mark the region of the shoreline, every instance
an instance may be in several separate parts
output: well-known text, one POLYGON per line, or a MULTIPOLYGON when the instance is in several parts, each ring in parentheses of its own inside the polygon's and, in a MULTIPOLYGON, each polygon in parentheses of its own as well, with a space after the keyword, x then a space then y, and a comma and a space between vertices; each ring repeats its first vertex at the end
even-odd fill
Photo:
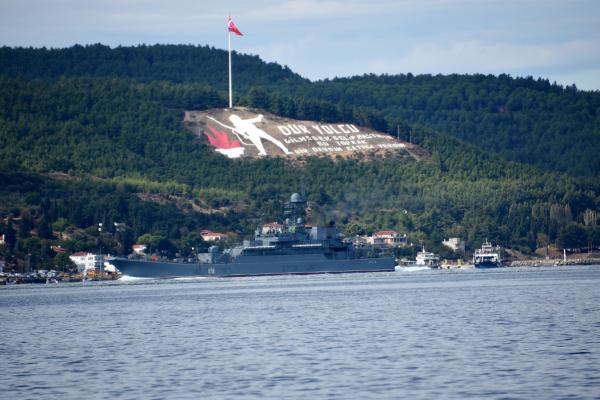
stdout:
MULTIPOLYGON (((5 273, 0 278, 0 286, 20 284, 54 284, 80 282, 93 281, 114 281, 119 279, 120 275, 107 274, 106 276, 93 277, 86 279, 77 275, 82 274, 72 274, 76 276, 53 278, 47 278, 39 276, 13 276, 5 273)), ((509 262, 504 264, 498 268, 529 267, 544 267, 600 265, 600 258, 575 258, 571 259, 540 259, 518 260, 509 262)), ((449 264, 441 265, 439 269, 472 269, 475 267, 471 264, 461 264, 457 265, 449 264)))
POLYGON ((559 266, 582 265, 600 265, 600 258, 575 258, 566 260, 562 259, 541 259, 521 260, 513 261, 507 266, 512 267, 538 267, 559 266))

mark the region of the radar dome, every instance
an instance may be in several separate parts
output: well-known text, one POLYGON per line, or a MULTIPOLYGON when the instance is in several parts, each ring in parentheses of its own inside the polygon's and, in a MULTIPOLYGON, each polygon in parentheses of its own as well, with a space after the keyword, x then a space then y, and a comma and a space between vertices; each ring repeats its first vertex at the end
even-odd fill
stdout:
POLYGON ((292 195, 290 199, 290 202, 295 203, 300 203, 304 202, 304 200, 300 194, 296 193, 292 194, 292 195))

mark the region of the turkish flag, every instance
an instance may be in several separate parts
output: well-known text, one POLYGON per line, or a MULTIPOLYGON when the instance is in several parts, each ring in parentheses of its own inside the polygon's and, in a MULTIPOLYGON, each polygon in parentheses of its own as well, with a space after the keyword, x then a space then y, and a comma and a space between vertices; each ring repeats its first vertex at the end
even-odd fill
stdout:
POLYGON ((231 32, 232 32, 239 36, 243 36, 243 35, 239 30, 232 20, 230 16, 228 18, 228 31, 231 32))

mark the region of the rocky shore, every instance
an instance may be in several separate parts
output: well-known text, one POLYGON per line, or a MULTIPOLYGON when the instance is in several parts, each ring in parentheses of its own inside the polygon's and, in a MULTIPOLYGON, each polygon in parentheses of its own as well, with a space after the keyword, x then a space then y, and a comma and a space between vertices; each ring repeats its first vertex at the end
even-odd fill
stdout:
POLYGON ((600 265, 600 258, 574 258, 566 260, 560 259, 538 259, 524 260, 512 261, 510 264, 511 267, 536 267, 555 266, 578 265, 600 265))

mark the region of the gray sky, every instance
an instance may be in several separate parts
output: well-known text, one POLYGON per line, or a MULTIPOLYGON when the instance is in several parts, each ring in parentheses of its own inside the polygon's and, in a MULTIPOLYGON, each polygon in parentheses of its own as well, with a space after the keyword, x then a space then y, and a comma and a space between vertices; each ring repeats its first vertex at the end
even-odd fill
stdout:
POLYGON ((234 49, 288 66, 296 72, 313 80, 370 73, 482 73, 541 76, 562 84, 575 84, 581 89, 600 90, 600 0, 323 0, 246 1, 158 0, 0 0, 0 45, 63 47, 75 44, 102 43, 112 46, 162 43, 210 45, 219 48, 227 48, 226 18, 229 13, 245 36, 232 38, 234 49))

